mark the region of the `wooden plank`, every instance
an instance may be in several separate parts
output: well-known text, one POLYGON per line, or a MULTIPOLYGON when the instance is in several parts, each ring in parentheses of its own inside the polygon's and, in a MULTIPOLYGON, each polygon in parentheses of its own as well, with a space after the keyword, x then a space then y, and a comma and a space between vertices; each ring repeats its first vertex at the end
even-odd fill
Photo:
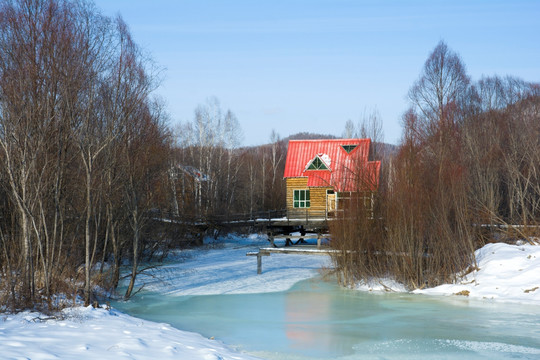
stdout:
POLYGON ((245 254, 247 255, 245 256, 260 256, 258 255, 266 256, 270 256, 270 254, 268 253, 262 254, 259 252, 249 252, 245 254))
POLYGON ((332 189, 331 187, 317 188, 313 187, 309 188, 310 192, 311 206, 308 211, 311 213, 316 213, 321 212, 325 214, 326 210, 326 193, 327 189, 332 189))
POLYGON ((338 253, 342 252, 340 250, 330 249, 318 249, 314 248, 310 249, 290 248, 262 248, 258 250, 261 254, 265 254, 269 255, 273 253, 278 254, 285 254, 308 255, 329 255, 338 253))
POLYGON ((257 256, 257 274, 262 274, 262 256, 269 256, 273 253, 280 254, 311 255, 328 255, 340 253, 340 250, 328 249, 313 249, 285 248, 260 248, 258 252, 247 252, 246 256, 257 256))
POLYGON ((324 238, 328 238, 331 236, 329 235, 323 235, 319 236, 315 235, 304 235, 306 236, 298 235, 293 235, 295 236, 289 235, 274 235, 274 239, 278 238, 279 239, 287 238, 292 239, 301 239, 299 238, 306 239, 317 239, 320 237, 324 238))
POLYGON ((306 222, 304 214, 304 218, 292 219, 272 219, 271 221, 263 223, 258 223, 259 226, 264 226, 268 230, 272 231, 272 228, 293 227, 297 227, 301 226, 307 231, 311 232, 324 231, 328 231, 329 224, 336 219, 331 218, 327 219, 314 219, 310 218, 306 222))

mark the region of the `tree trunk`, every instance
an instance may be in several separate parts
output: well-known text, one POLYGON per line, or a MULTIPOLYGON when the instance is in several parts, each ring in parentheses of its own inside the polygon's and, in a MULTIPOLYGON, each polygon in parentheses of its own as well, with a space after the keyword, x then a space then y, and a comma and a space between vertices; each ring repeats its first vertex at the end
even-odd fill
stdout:
POLYGON ((132 217, 133 225, 132 223, 134 233, 133 236, 133 254, 131 278, 126 292, 124 298, 128 300, 133 291, 134 286, 136 278, 138 271, 139 244, 140 233, 139 229, 138 214, 137 208, 135 208, 132 213, 132 217))

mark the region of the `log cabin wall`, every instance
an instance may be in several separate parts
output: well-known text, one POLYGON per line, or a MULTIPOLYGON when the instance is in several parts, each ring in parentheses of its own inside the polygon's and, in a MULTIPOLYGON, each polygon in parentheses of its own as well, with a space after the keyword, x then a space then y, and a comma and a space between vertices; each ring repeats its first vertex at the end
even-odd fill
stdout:
POLYGON ((286 181, 287 190, 286 194, 287 200, 287 210, 291 216, 297 215, 300 217, 305 216, 306 212, 311 216, 325 216, 327 208, 326 204, 327 198, 327 190, 333 190, 332 187, 307 187, 308 177, 300 177, 298 178, 287 178, 286 181), (310 208, 294 208, 293 197, 293 190, 310 190, 310 208))
POLYGON ((288 210, 292 210, 294 208, 293 203, 293 190, 304 189, 308 189, 307 185, 308 179, 307 177, 299 177, 297 178, 287 178, 286 181, 286 196, 287 208, 288 210))
POLYGON ((326 211, 326 195, 327 189, 333 189, 330 187, 313 187, 309 188, 310 192, 311 202, 310 212, 322 213, 326 211))

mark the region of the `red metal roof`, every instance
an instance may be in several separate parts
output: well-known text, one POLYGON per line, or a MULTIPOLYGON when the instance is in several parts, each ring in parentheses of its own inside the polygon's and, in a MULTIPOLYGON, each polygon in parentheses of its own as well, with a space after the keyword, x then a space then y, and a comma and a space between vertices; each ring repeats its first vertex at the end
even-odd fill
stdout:
POLYGON ((334 187, 336 191, 376 190, 378 186, 380 167, 380 161, 370 162, 368 160, 371 139, 332 139, 330 140, 290 140, 289 143, 285 167, 284 178, 297 177, 308 177, 308 187, 334 187), (307 170, 308 166, 317 155, 330 170, 307 170), (341 145, 357 145, 349 154, 341 145))

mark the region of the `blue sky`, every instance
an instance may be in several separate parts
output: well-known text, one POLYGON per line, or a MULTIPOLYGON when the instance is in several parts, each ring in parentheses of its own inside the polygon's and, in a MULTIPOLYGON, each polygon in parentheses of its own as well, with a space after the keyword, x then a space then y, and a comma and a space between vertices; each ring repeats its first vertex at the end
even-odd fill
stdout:
POLYGON ((281 0, 266 1, 260 0, 96 0, 96 5, 106 15, 113 16, 120 13, 129 26, 136 41, 164 69, 162 86, 156 91, 166 101, 172 126, 181 121, 191 121, 195 107, 214 95, 219 99, 223 109, 230 109, 237 115, 244 134, 243 145, 255 145, 268 142, 271 131, 275 129, 283 137, 303 131, 341 136, 346 120, 358 121, 366 111, 377 109, 383 121, 385 141, 397 144, 401 135, 400 117, 407 108, 407 92, 419 75, 426 58, 440 40, 444 40, 450 48, 460 54, 472 79, 477 80, 483 75, 514 75, 529 81, 540 82, 540 1, 460 0, 447 1, 281 0))

